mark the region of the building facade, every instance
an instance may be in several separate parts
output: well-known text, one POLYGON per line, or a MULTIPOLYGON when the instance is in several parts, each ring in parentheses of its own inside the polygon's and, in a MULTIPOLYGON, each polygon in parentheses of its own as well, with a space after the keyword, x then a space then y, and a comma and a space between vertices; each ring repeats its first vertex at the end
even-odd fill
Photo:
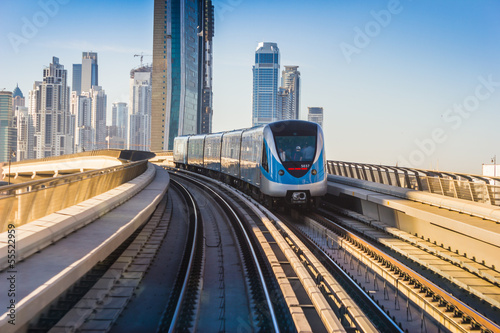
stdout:
MULTIPOLYGON (((201 80, 204 75, 199 72, 203 70, 205 63, 199 63, 207 60, 206 66, 211 66, 211 35, 205 32, 205 28, 213 31, 213 14, 208 11, 206 16, 204 9, 210 7, 213 13, 212 1, 200 0, 154 0, 154 18, 152 92, 151 151, 171 150, 173 146, 173 141, 176 136, 180 135, 197 133, 200 127, 199 113, 202 108, 201 104, 200 91, 204 88, 201 80), (200 43, 205 40, 205 36, 210 42, 210 49, 204 57, 199 53, 204 53, 206 43, 200 43), (205 18, 212 17, 212 22, 205 24, 205 18)), ((211 100, 207 99, 207 103, 211 103, 211 100)))
POLYGON ((323 107, 308 107, 308 121, 314 122, 318 124, 322 127, 323 127, 323 107))
POLYGON ((13 111, 15 114, 16 107, 20 106, 23 107, 25 106, 25 98, 23 94, 18 85, 17 85, 15 89, 13 90, 12 97, 13 98, 12 103, 13 111))
MULTIPOLYGON (((93 86, 89 92, 90 98, 92 99, 91 118, 92 127, 93 127, 95 135, 93 139, 94 141, 94 149, 107 149, 108 145, 107 136, 108 136, 106 124, 107 100, 107 96, 104 90, 99 86, 93 86)), ((83 90, 83 84, 82 87, 83 90)))
POLYGON ((255 55, 255 64, 253 67, 253 86, 252 121, 252 126, 264 124, 279 120, 278 107, 278 86, 280 62, 279 57, 279 50, 276 43, 262 42, 258 44, 255 55))
POLYGON ((128 107, 127 103, 122 102, 112 103, 112 120, 111 125, 113 128, 113 133, 107 133, 110 138, 110 147, 112 144, 113 148, 123 149, 127 149, 127 144, 128 118, 129 116, 128 111, 128 107), (124 143, 121 147, 119 143, 124 143))
POLYGON ((94 86, 99 86, 98 81, 98 57, 97 53, 93 52, 82 52, 81 79, 81 92, 88 92, 94 86))
POLYGON ((214 33, 214 7, 211 0, 203 0, 201 3, 201 8, 199 16, 200 25, 202 33, 199 36, 199 84, 200 90, 198 94, 199 99, 198 104, 198 126, 197 133, 204 134, 212 133, 213 103, 212 78, 213 66, 212 44, 214 33))
POLYGON ((19 161, 34 158, 34 152, 33 148, 34 134, 33 120, 29 113, 29 108, 24 106, 17 106, 15 112, 16 125, 17 135, 17 147, 16 160, 19 161))
POLYGON ((282 121, 283 120, 300 119, 300 72, 297 70, 299 66, 285 66, 285 70, 282 71, 282 87, 285 91, 284 95, 286 95, 289 101, 288 105, 282 107, 279 111, 280 116, 282 121))
POLYGON ((95 52, 82 52, 82 64, 73 64, 73 85, 71 97, 71 113, 74 117, 75 121, 73 125, 75 133, 75 151, 79 152, 100 149, 107 149, 109 145, 108 139, 108 131, 106 123, 107 97, 103 88, 99 86, 98 77, 98 54, 95 52))
POLYGON ((15 128, 13 127, 14 115, 12 105, 12 92, 8 91, 0 91, 0 162, 8 162, 10 157, 11 159, 13 155, 12 152, 15 151, 15 138, 16 140, 15 132, 15 128))
POLYGON ((130 92, 128 128, 128 149, 139 150, 143 150, 147 151, 151 150, 151 134, 152 94, 152 67, 148 66, 144 66, 137 69, 132 70, 130 74, 130 92))
POLYGON ((80 64, 73 64, 72 79, 72 91, 74 91, 79 95, 80 95, 82 91, 81 91, 82 71, 82 65, 80 64))
POLYGON ((77 91, 73 91, 71 95, 71 113, 75 119, 74 132, 75 152, 89 151, 94 150, 94 143, 95 131, 92 125, 92 100, 89 91, 78 95, 77 91))
POLYGON ((59 62, 58 57, 53 57, 52 62, 43 72, 43 82, 36 81, 33 88, 30 92, 29 113, 33 119, 34 133, 34 144, 35 158, 41 158, 53 156, 57 156, 73 153, 73 149, 74 143, 72 130, 74 121, 69 109, 69 88, 67 85, 67 72, 59 62))

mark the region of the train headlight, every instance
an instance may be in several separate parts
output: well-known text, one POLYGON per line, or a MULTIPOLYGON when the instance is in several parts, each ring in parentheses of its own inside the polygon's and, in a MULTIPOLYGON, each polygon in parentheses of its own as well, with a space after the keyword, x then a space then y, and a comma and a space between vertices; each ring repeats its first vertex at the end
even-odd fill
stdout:
POLYGON ((314 169, 311 171, 312 175, 316 175, 317 173, 318 172, 314 169))
POLYGON ((285 175, 284 174, 284 171, 283 170, 279 170, 278 174, 281 176, 285 175))

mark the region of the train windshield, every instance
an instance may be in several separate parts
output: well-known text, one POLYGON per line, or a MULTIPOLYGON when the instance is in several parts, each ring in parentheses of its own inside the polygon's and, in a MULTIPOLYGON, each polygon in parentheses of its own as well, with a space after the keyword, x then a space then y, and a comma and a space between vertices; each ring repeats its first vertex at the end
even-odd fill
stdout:
POLYGON ((277 151, 282 162, 289 161, 294 161, 296 162, 301 161, 308 162, 312 162, 314 159, 316 148, 316 136, 276 136, 275 138, 277 151))

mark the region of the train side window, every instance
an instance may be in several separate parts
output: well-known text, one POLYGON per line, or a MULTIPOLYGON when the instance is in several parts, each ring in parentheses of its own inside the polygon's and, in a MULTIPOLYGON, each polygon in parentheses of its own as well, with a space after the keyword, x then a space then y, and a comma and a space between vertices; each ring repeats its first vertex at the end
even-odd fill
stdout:
POLYGON ((265 171, 268 172, 269 172, 268 160, 267 156, 267 152, 265 142, 263 142, 262 153, 262 162, 261 164, 265 171))

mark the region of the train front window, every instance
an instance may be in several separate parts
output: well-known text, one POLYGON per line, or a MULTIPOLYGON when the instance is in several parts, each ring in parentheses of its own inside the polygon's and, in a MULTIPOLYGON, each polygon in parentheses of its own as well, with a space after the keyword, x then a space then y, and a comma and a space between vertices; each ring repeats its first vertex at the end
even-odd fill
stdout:
POLYGON ((316 136, 275 136, 276 147, 280 158, 282 162, 287 162, 292 161, 299 162, 297 161, 313 162, 316 150, 316 136))

